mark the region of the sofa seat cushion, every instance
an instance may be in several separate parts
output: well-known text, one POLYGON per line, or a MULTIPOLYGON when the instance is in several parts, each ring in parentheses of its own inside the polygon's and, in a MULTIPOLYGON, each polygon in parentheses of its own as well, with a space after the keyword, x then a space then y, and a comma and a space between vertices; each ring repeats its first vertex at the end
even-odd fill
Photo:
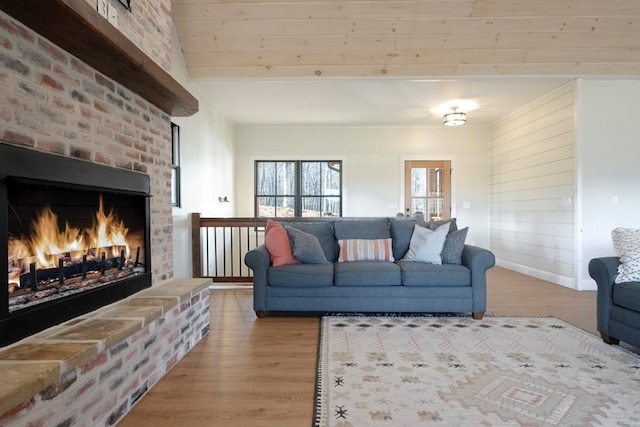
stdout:
POLYGON ((269 268, 267 273, 268 277, 268 282, 270 286, 290 287, 312 287, 333 286, 334 277, 333 266, 332 262, 327 264, 295 264, 269 268))
POLYGON ((396 264, 400 267, 401 271, 402 285, 409 286, 440 287, 450 287, 471 286, 471 271, 466 267, 462 265, 448 264, 439 265, 423 263, 403 261, 396 261, 396 264))
POLYGON ((339 262, 334 264, 335 286, 397 286, 401 285, 401 275, 400 268, 395 264, 390 262, 376 261, 355 261, 351 262, 339 262))
POLYGON ((640 282, 624 282, 613 285, 613 303, 631 310, 640 311, 640 282))

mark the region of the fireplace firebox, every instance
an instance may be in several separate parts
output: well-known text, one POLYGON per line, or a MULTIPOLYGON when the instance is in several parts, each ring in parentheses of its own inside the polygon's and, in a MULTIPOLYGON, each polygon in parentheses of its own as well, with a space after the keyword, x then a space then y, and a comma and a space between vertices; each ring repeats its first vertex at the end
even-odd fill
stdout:
POLYGON ((124 298, 151 285, 149 177, 143 174, 8 145, 0 142, 0 265, 5 273, 0 281, 0 346, 4 346, 49 327, 124 298))

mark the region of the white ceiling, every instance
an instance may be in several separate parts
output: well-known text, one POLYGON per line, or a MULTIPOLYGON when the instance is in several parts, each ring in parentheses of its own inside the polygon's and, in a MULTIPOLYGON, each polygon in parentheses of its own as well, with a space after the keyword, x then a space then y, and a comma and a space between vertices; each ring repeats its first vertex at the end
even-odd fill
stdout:
POLYGON ((442 117, 454 104, 467 114, 468 126, 488 126, 499 119, 571 80, 567 78, 508 78, 504 77, 439 79, 397 78, 362 78, 276 79, 244 78, 232 79, 195 79, 190 81, 205 98, 209 99, 222 115, 239 126, 264 125, 375 125, 442 126, 442 117), (478 105, 475 110, 464 107, 466 102, 478 105))

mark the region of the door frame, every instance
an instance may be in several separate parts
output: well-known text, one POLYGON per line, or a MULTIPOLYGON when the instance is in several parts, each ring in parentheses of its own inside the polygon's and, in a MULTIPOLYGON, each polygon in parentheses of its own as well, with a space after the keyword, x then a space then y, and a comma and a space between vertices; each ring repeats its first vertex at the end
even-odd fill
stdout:
POLYGON ((413 155, 409 156, 401 156, 399 160, 400 182, 400 205, 401 211, 406 214, 405 208, 406 204, 405 195, 405 161, 449 161, 451 166, 450 187, 451 185, 451 209, 450 218, 457 218, 457 209, 455 201, 456 199, 456 176, 455 172, 456 164, 456 157, 453 155, 413 155))

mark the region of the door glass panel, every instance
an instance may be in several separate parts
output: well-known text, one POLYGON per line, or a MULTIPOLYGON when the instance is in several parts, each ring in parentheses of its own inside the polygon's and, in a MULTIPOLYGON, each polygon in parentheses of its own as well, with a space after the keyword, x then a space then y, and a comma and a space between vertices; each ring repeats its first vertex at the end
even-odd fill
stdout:
POLYGON ((411 193, 412 197, 424 197, 426 194, 427 170, 424 168, 411 168, 411 193))
POLYGON ((441 179, 442 169, 438 168, 428 168, 429 184, 429 197, 441 197, 443 192, 441 179))
POLYGON ((423 198, 419 199, 415 198, 413 199, 412 200, 412 213, 414 214, 418 212, 426 213, 426 199, 423 198))
POLYGON ((429 199, 429 206, 427 220, 439 220, 443 219, 443 199, 429 199))

